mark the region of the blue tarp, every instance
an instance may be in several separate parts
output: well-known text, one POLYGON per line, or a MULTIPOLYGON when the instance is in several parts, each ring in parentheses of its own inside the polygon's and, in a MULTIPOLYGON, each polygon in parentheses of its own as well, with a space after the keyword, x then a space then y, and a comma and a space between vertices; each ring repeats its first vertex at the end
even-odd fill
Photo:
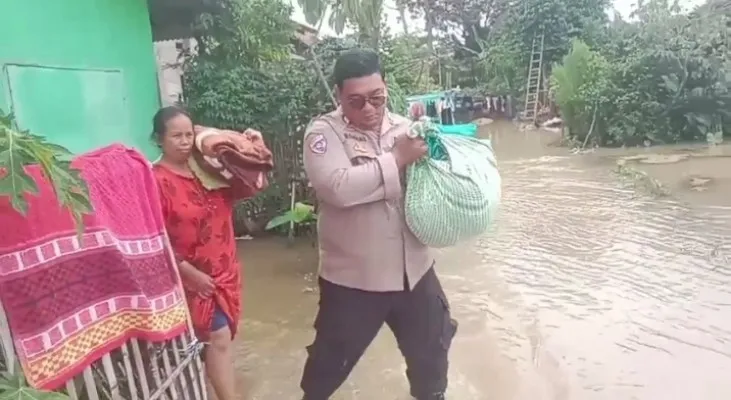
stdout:
POLYGON ((466 136, 474 137, 476 134, 478 129, 476 124, 468 123, 470 124, 465 124, 445 125, 437 124, 440 132, 444 134, 450 134, 466 136))
POLYGON ((406 98, 407 102, 412 102, 419 101, 424 102, 431 101, 435 101, 443 98, 446 96, 446 92, 431 92, 433 93, 419 95, 407 96, 406 98))

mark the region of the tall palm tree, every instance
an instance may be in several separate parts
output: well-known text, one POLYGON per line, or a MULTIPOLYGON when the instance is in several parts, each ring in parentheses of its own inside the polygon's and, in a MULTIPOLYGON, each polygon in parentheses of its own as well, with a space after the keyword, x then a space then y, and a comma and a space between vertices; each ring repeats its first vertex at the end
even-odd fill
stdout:
POLYGON ((362 43, 377 49, 381 34, 381 21, 383 13, 384 0, 297 0, 299 5, 303 10, 306 21, 313 26, 321 27, 324 22, 329 10, 328 26, 338 34, 342 34, 348 24, 355 26, 362 43))

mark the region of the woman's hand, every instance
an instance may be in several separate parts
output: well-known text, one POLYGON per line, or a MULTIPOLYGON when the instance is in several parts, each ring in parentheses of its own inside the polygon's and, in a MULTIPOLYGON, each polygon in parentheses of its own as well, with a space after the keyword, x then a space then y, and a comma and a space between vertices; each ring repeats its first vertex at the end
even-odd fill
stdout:
POLYGON ((179 264, 181 276, 185 285, 188 289, 205 297, 210 297, 213 293, 215 289, 215 283, 212 277, 199 270, 189 263, 184 261, 179 264))
POLYGON ((258 148, 260 148, 263 143, 261 132, 251 129, 247 129, 242 133, 228 131, 224 133, 230 138, 231 142, 240 153, 247 154, 256 153, 258 148))
POLYGON ((262 140, 263 137, 260 131, 259 131, 249 128, 250 129, 246 129, 243 133, 243 135, 249 138, 253 141, 260 140, 262 140))

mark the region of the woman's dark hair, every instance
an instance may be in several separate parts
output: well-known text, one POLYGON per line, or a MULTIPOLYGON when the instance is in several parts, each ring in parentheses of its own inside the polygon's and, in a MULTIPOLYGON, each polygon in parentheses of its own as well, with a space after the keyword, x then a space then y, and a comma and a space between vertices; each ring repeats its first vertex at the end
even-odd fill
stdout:
POLYGON ((345 80, 354 78, 358 78, 378 73, 383 79, 384 75, 379 55, 374 50, 357 48, 345 51, 338 58, 335 64, 333 73, 334 83, 341 89, 345 80))
POLYGON ((151 137, 156 143, 160 143, 166 130, 166 125, 168 121, 180 115, 183 115, 189 118, 191 117, 188 112, 182 108, 175 106, 162 107, 157 111, 153 118, 153 131, 151 137))

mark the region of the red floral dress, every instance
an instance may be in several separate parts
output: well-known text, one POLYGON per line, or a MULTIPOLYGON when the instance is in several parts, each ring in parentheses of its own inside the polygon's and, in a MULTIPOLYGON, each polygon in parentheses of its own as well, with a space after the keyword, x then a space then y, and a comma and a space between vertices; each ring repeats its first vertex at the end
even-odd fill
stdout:
POLYGON ((233 338, 236 332, 241 309, 241 279, 240 266, 237 259, 232 217, 234 200, 253 196, 255 193, 246 192, 242 193, 234 189, 206 190, 198 179, 180 175, 159 164, 152 167, 160 189, 163 212, 167 231, 177 258, 188 262, 214 279, 216 287, 213 296, 206 298, 186 289, 186 296, 196 334, 204 341, 208 337, 216 303, 228 317, 230 330, 233 338))

